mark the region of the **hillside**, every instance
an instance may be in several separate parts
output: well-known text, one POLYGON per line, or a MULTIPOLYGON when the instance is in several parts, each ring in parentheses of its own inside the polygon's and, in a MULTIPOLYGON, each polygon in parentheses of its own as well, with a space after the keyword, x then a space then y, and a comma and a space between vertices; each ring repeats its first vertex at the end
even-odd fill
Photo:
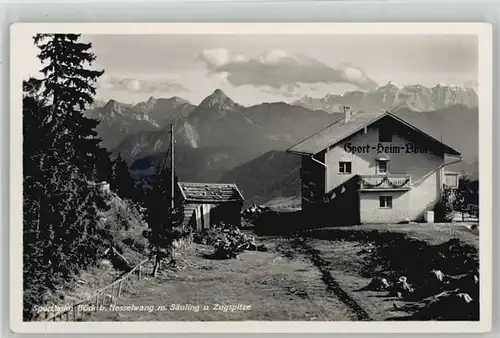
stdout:
POLYGON ((292 155, 282 151, 270 151, 253 160, 225 173, 219 182, 228 183, 236 183, 245 198, 245 204, 249 205, 253 203, 262 204, 274 198, 300 196, 300 170, 301 160, 299 156, 292 155))
MULTIPOLYGON (((177 146, 175 150, 175 161, 176 173, 180 181, 216 182, 220 179, 223 173, 232 169, 237 166, 246 162, 248 157, 253 158, 259 156, 259 153, 243 153, 237 148, 228 146, 222 147, 193 148, 186 146, 177 146)), ((158 164, 163 160, 167 168, 170 167, 170 156, 165 152, 143 157, 133 161, 130 167, 131 173, 138 179, 145 180, 154 173, 158 164)))
MULTIPOLYGON (((133 266, 149 256, 149 244, 147 240, 142 234, 148 227, 138 206, 131 201, 120 198, 115 192, 108 190, 105 196, 105 202, 107 206, 107 210, 100 212, 99 219, 96 225, 96 230, 100 244, 99 253, 100 258, 97 263, 84 269, 75 269, 70 278, 54 290, 47 290, 42 299, 42 304, 36 304, 47 307, 52 305, 62 307, 87 299, 98 290, 112 283, 116 278, 124 273, 128 266, 133 266), (104 254, 109 247, 114 247, 120 256, 104 254)), ((36 312, 34 317, 43 315, 43 312, 36 312)))

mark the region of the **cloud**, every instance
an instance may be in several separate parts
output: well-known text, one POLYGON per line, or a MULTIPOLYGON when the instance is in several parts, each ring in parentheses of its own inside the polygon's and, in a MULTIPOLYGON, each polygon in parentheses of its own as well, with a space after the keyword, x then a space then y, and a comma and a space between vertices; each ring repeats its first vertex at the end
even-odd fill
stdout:
POLYGON ((289 85, 283 86, 280 88, 266 87, 262 89, 263 92, 274 95, 280 95, 284 97, 290 98, 302 95, 299 91, 301 88, 301 86, 297 84, 291 84, 289 85))
POLYGON ((205 50, 201 52, 200 57, 202 60, 206 61, 207 65, 211 65, 214 68, 221 66, 225 64, 229 61, 229 53, 227 49, 219 48, 215 49, 205 50))
POLYGON ((126 78, 121 78, 110 76, 106 76, 100 81, 99 86, 102 88, 121 91, 139 92, 141 93, 164 92, 185 92, 190 91, 179 83, 174 81, 170 81, 150 80, 131 78, 125 77, 126 78))
POLYGON ((266 86, 276 89, 280 89, 287 86, 302 83, 307 84, 328 83, 348 83, 365 90, 376 88, 378 84, 366 75, 362 69, 353 65, 346 64, 335 67, 329 66, 311 57, 303 55, 293 55, 281 50, 270 50, 256 57, 250 58, 240 55, 231 56, 228 50, 221 48, 205 50, 200 53, 199 59, 205 63, 210 73, 215 74, 225 73, 228 82, 235 86, 247 85, 266 86))

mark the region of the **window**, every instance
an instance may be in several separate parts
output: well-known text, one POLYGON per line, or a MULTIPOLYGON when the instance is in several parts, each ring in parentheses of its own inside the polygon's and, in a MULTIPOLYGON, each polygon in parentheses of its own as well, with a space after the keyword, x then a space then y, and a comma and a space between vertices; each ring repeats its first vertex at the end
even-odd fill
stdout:
POLYGON ((389 129, 385 128, 380 128, 379 131, 379 142, 392 142, 392 133, 389 129))
POLYGON ((382 208, 392 208, 392 196, 379 196, 379 207, 382 208))
POLYGON ((377 163, 377 174, 384 174, 388 173, 388 162, 385 160, 378 160, 377 163))
POLYGON ((458 188, 459 183, 458 174, 456 173, 445 173, 445 184, 447 187, 454 188, 458 188))
POLYGON ((352 167, 351 162, 344 161, 340 161, 342 162, 339 162, 339 173, 346 174, 351 174, 352 170, 352 167))

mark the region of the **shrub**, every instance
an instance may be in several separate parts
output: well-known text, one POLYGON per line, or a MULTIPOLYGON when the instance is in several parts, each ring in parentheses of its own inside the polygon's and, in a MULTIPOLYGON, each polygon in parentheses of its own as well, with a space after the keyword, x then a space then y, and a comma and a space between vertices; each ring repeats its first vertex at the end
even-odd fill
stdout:
POLYGON ((440 200, 435 204, 434 211, 435 221, 440 222, 449 222, 452 220, 454 208, 456 204, 456 195, 453 189, 445 187, 442 191, 440 200))

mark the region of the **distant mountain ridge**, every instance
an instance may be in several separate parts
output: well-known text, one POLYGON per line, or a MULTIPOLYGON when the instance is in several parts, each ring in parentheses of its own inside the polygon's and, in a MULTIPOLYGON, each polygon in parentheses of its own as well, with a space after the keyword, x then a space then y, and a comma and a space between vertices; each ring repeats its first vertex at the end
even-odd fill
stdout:
MULTIPOLYGON (((349 105, 355 111, 367 111, 405 108, 418 112, 439 110, 459 104, 472 108, 477 107, 478 100, 474 89, 447 85, 437 85, 431 88, 418 85, 400 87, 391 82, 370 91, 350 91, 341 95, 329 94, 322 98, 316 98, 305 96, 291 104, 283 102, 263 103, 248 107, 244 107, 236 103, 221 90, 217 89, 197 106, 184 99, 178 97, 162 98, 151 97, 147 100, 136 104, 121 103, 111 98, 107 103, 97 100, 85 114, 101 121, 97 130, 103 141, 103 145, 111 151, 127 138, 154 131, 162 131, 172 123, 176 126, 178 141, 193 147, 206 146, 220 146, 228 137, 223 135, 239 130, 233 128, 245 126, 245 132, 238 137, 261 137, 278 140, 285 144, 295 140, 294 134, 306 137, 306 133, 301 133, 300 127, 311 123, 315 128, 318 120, 330 122, 332 117, 325 116, 325 113, 333 114, 341 112, 344 105, 349 105), (293 132, 283 132, 283 125, 294 130, 293 132), (268 130, 262 134, 259 130, 268 130)), ((303 129, 309 131, 308 126, 303 129)))
MULTIPOLYGON (((272 103, 265 103, 249 107, 241 106, 229 98, 222 90, 218 89, 190 111, 176 112, 177 119, 171 119, 174 125, 176 143, 180 145, 195 148, 212 148, 229 146, 240 149, 243 154, 249 155, 241 160, 250 160, 249 154, 257 156, 271 149, 284 149, 294 142, 298 142, 317 130, 335 121, 340 115, 334 115, 321 111, 314 111, 282 102, 272 103)), ((131 163, 139 158, 167 151, 169 144, 169 132, 164 125, 154 130, 144 130, 125 137, 112 151, 120 154, 131 163)))
POLYGON ((388 82, 387 84, 366 92, 360 91, 350 91, 341 95, 337 94, 328 94, 321 98, 314 98, 307 95, 292 103, 313 110, 319 109, 332 113, 342 111, 342 107, 345 105, 351 106, 352 110, 370 111, 384 109, 393 109, 401 107, 405 107, 414 111, 433 111, 447 108, 459 104, 467 106, 469 108, 473 108, 478 106, 478 98, 474 89, 451 85, 439 84, 430 88, 420 85, 408 85, 401 88, 392 82, 388 82))
POLYGON ((85 112, 86 116, 101 121, 96 129, 99 135, 103 140, 103 146, 109 150, 114 148, 127 137, 142 132, 156 131, 165 128, 168 124, 173 123, 187 116, 193 110, 195 106, 187 101, 177 97, 166 98, 168 99, 150 97, 147 101, 141 102, 134 105, 119 102, 111 98, 107 103, 97 101, 90 109, 85 112))

